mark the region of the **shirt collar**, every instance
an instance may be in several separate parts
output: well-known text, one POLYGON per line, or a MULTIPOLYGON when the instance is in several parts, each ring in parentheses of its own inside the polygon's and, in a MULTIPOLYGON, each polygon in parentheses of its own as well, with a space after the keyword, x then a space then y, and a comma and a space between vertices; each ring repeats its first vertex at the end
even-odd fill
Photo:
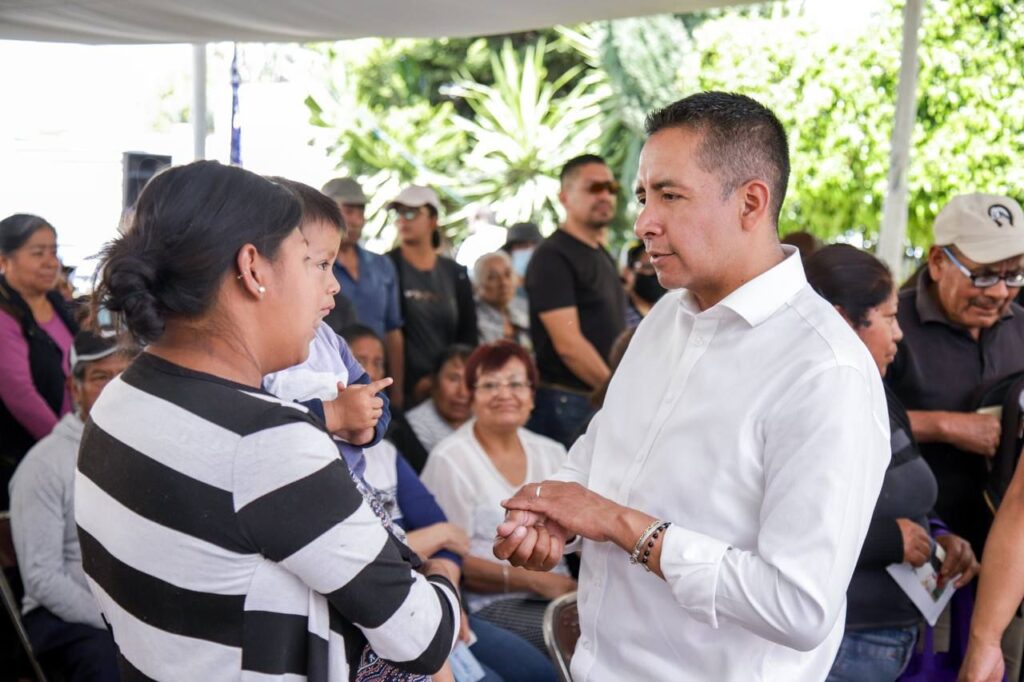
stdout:
MULTIPOLYGON (((948 319, 935 293, 934 281, 930 276, 929 270, 924 268, 918 278, 914 303, 919 318, 922 323, 928 323, 937 322, 958 329, 964 328, 948 319)), ((1013 317, 1013 306, 1010 305, 1000 319, 1007 319, 1013 317)))
POLYGON ((757 326, 769 318, 807 284, 806 278, 798 250, 793 246, 781 245, 785 256, 784 260, 735 290, 714 306, 705 311, 700 311, 695 298, 689 291, 684 291, 680 301, 681 305, 694 315, 710 317, 719 317, 726 308, 744 319, 751 326, 757 326))

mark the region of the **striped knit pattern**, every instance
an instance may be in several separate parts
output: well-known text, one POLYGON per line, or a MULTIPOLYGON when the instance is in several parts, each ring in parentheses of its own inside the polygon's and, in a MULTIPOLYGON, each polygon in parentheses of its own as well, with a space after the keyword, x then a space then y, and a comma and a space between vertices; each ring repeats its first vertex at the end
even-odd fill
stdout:
POLYGON ((83 439, 76 478, 76 515, 86 575, 118 645, 124 680, 357 680, 368 650, 410 673, 429 674, 443 665, 458 631, 459 605, 454 589, 443 577, 424 578, 410 569, 411 552, 391 537, 357 491, 334 444, 305 409, 250 388, 182 368, 145 353, 120 377, 109 384, 94 407, 83 439))

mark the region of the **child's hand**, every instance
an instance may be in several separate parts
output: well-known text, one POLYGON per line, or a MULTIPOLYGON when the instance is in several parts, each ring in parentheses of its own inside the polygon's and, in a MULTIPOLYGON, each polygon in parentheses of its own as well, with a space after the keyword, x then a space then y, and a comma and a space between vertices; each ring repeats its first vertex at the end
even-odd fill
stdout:
POLYGON ((323 401, 324 412, 328 429, 333 433, 357 445, 372 440, 372 433, 383 412, 383 400, 375 395, 392 383, 392 378, 386 378, 367 384, 358 384, 347 387, 340 383, 338 385, 339 395, 333 401, 323 401), (359 434, 364 434, 368 430, 371 434, 369 438, 358 438, 359 434))

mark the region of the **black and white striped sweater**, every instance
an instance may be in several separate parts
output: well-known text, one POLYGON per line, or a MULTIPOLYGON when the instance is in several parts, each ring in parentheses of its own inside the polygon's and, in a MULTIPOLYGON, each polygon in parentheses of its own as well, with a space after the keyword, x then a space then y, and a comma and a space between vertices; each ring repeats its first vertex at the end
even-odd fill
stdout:
POLYGON ((117 642, 124 679, 193 680, 355 680, 360 666, 369 666, 369 649, 408 673, 432 673, 444 663, 458 633, 460 608, 456 592, 445 578, 425 578, 411 569, 411 552, 391 537, 357 491, 334 444, 305 409, 254 389, 183 368, 145 353, 119 378, 110 383, 92 409, 81 448, 76 479, 76 517, 87 579, 117 642))

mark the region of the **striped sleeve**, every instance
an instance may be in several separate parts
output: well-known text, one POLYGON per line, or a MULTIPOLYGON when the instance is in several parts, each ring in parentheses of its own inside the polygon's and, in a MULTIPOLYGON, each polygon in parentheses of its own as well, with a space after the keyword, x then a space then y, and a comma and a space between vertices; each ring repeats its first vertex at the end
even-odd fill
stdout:
POLYGON ((459 629, 460 610, 456 592, 449 582, 416 574, 401 549, 360 495, 330 438, 287 407, 275 407, 261 422, 266 427, 241 439, 234 463, 234 493, 238 519, 242 530, 264 556, 284 566, 315 591, 324 595, 337 611, 361 630, 376 654, 409 672, 430 674, 440 668, 448 656, 459 629))

